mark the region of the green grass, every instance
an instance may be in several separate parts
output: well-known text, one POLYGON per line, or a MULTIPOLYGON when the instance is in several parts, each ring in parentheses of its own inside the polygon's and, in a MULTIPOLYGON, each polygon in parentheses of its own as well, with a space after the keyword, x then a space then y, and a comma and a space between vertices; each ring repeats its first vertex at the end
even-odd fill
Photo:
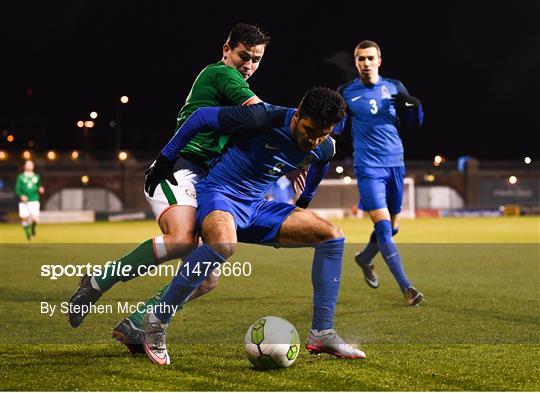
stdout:
MULTIPOLYGON (((352 260, 354 254, 371 232, 368 220, 344 220, 337 222, 344 229, 348 239, 339 304, 336 314, 336 327, 342 336, 359 344, 369 357, 365 360, 346 361, 327 356, 310 356, 304 349, 291 369, 264 372, 253 370, 243 353, 243 337, 250 323, 263 315, 277 315, 291 320, 303 338, 309 328, 311 313, 310 250, 275 250, 267 247, 241 246, 232 261, 251 261, 253 274, 246 278, 223 277, 216 291, 190 304, 173 321, 169 330, 169 347, 173 364, 159 369, 144 357, 129 356, 123 347, 110 339, 111 328, 124 316, 117 313, 90 315, 80 329, 70 329, 64 315, 57 313, 51 317, 39 313, 41 300, 57 304, 69 298, 77 283, 75 276, 52 281, 38 276, 42 263, 99 263, 117 257, 135 245, 122 242, 139 242, 156 234, 157 226, 152 222, 63 225, 40 225, 37 244, 19 243, 24 235, 18 225, 2 225, 0 235, 2 244, 0 274, 0 390, 387 390, 410 391, 435 390, 492 390, 532 391, 540 389, 540 274, 539 217, 516 218, 403 220, 397 240, 409 275, 426 296, 426 302, 418 308, 405 308, 396 285, 379 256, 376 263, 382 286, 375 291, 367 287, 352 260)), ((101 305, 143 299, 168 279, 145 277, 115 287, 103 297, 101 305)))

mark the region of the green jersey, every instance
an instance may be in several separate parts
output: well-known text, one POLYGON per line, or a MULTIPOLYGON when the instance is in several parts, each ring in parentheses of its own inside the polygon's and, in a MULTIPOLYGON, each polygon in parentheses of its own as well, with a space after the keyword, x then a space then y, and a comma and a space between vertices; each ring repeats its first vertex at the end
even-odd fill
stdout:
POLYGON ((41 186, 41 180, 40 175, 33 173, 30 175, 26 175, 24 172, 18 175, 16 182, 15 189, 16 196, 25 196, 28 198, 28 201, 39 201, 39 189, 41 186))
MULTIPOLYGON (((226 65, 222 61, 209 65, 203 69, 196 79, 186 100, 177 117, 177 128, 197 109, 201 107, 220 106, 235 106, 243 104, 255 95, 250 89, 248 84, 239 71, 226 65)), ((208 131, 199 132, 181 152, 182 157, 205 169, 208 168, 209 162, 221 153, 230 136, 209 129, 208 131)))

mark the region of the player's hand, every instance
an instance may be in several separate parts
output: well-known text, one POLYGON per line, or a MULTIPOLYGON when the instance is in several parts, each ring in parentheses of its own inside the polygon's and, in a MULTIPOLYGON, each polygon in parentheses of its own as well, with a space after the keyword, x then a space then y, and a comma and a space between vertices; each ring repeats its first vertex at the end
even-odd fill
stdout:
POLYGON ((157 187, 161 181, 166 180, 173 185, 178 185, 178 184, 174 176, 174 161, 172 161, 167 158, 160 153, 155 161, 145 172, 145 181, 144 188, 150 197, 153 197, 155 191, 157 187))
POLYGON ((21 195, 20 198, 21 202, 26 203, 28 201, 28 197, 25 195, 21 195))
POLYGON ((300 196, 296 202, 295 205, 298 207, 305 209, 307 208, 310 202, 310 201, 303 197, 303 195, 300 195, 300 196))
POLYGON ((297 195, 303 191, 305 187, 305 183, 307 175, 307 168, 303 168, 305 169, 301 169, 294 171, 286 173, 285 175, 290 182, 291 182, 294 193, 297 195))
POLYGON ((412 108, 416 109, 420 107, 421 102, 418 98, 401 93, 399 93, 392 95, 390 102, 397 110, 412 109, 412 108))

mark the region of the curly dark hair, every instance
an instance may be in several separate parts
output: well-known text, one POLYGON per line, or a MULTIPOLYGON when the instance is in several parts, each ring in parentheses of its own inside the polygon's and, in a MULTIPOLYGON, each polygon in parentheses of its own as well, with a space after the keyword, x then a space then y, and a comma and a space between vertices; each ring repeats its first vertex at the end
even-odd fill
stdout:
POLYGON ((322 128, 326 128, 340 122, 346 114, 346 105, 343 99, 339 93, 329 88, 323 87, 315 87, 306 92, 299 106, 299 118, 309 118, 318 126, 322 128))
POLYGON ((242 23, 238 23, 231 30, 227 39, 227 43, 232 50, 240 43, 249 48, 258 45, 268 45, 270 41, 270 36, 259 27, 258 26, 242 23))

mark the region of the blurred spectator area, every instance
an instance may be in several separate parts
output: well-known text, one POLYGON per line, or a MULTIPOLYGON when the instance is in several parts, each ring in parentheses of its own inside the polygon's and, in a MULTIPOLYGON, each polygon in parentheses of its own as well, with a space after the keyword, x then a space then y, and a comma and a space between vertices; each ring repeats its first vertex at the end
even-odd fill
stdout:
MULTIPOLYGON (((416 209, 497 209, 505 205, 519 205, 523 211, 538 212, 540 204, 540 165, 534 160, 530 163, 502 161, 483 162, 470 158, 465 163, 451 160, 443 160, 438 165, 427 161, 407 161, 407 177, 411 179, 414 187, 414 205, 416 209)), ((40 174, 46 191, 41 200, 43 210, 90 210, 101 212, 149 211, 143 192, 144 171, 152 161, 135 159, 136 155, 126 154, 122 157, 98 159, 83 154, 75 160, 60 152, 54 160, 33 156, 36 166, 36 172, 40 174)), ((352 160, 333 160, 327 178, 332 181, 320 187, 312 206, 316 208, 351 208, 357 203, 358 199, 352 160)), ((17 212, 17 199, 13 190, 16 177, 21 171, 23 161, 19 155, 11 154, 0 162, 0 212, 17 212)))

